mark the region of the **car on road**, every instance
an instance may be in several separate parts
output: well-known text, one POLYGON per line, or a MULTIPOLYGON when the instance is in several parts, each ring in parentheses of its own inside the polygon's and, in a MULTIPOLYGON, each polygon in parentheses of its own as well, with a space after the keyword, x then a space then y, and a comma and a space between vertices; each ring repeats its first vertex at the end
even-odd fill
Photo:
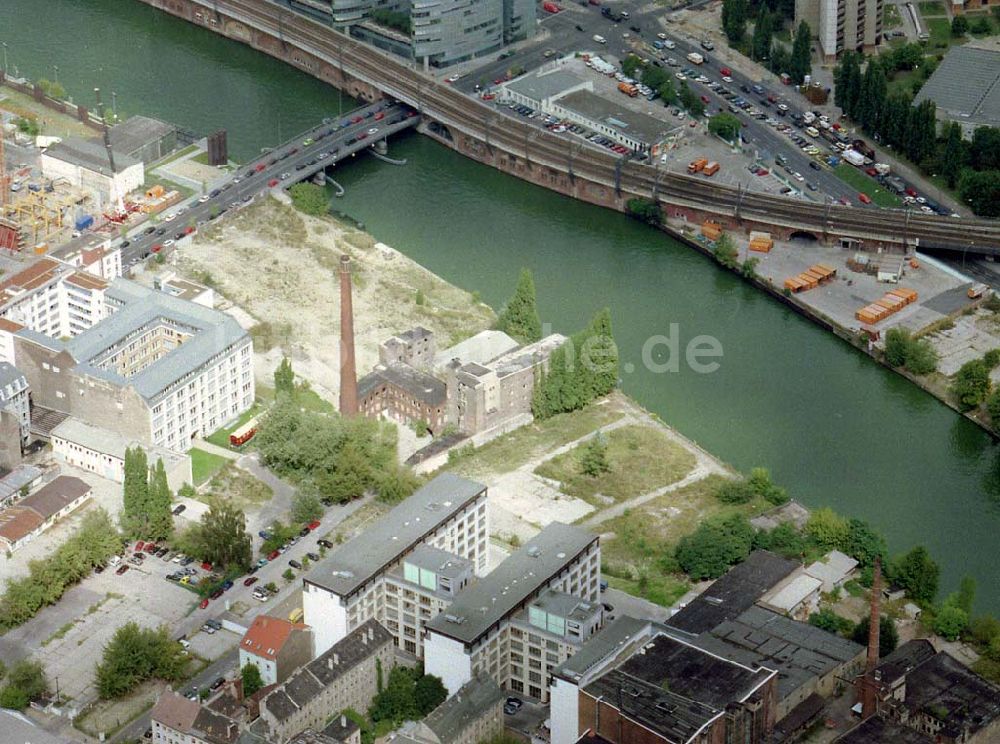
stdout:
POLYGON ((222 588, 223 592, 227 591, 232 588, 234 584, 232 580, 226 580, 223 584, 221 588, 222 588))
POLYGON ((796 171, 791 174, 794 179, 799 182, 803 182, 805 180, 803 176, 798 172, 796 171))
POLYGON ((378 128, 374 127, 371 128, 366 131, 370 135, 374 135, 378 133, 378 128))
POLYGON ((195 701, 199 698, 199 693, 197 688, 192 688, 184 693, 184 697, 190 700, 195 701))
POLYGON ((814 192, 818 190, 818 186, 815 184, 811 182, 807 182, 806 185, 809 190, 814 192))
POLYGON ((175 219, 177 215, 175 215, 177 214, 172 212, 165 215, 164 220, 165 222, 169 222, 175 219))
POLYGON ((822 169, 819 163, 815 161, 810 161, 809 166, 811 168, 818 171, 822 169))
POLYGON ((201 196, 198 200, 199 203, 204 203, 206 202, 211 198, 209 194, 206 194, 201 196))
POLYGON ((220 587, 210 594, 209 598, 213 600, 220 598, 224 594, 224 589, 220 587))
MULTIPOLYGON (((169 248, 175 244, 175 240, 171 239, 169 239, 163 242, 162 247, 164 248, 169 248)), ((155 249, 154 252, 156 252, 155 249)))
POLYGON ((290 178, 291 174, 287 172, 285 172, 280 175, 280 179, 282 180, 286 180, 290 178))
POLYGON ((293 560, 289 560, 288 565, 295 569, 301 569, 302 567, 301 563, 296 560, 292 559, 293 560))
POLYGON ((279 180, 275 178, 273 178, 268 181, 268 185, 271 189, 279 184, 279 180))
POLYGON ((658 33, 657 34, 657 38, 661 40, 667 40, 668 36, 664 33, 660 32, 658 33))
POLYGON ((257 582, 259 578, 255 576, 251 576, 243 581, 244 586, 251 586, 257 582))
POLYGON ((446 83, 452 84, 458 81, 463 76, 460 74, 454 74, 444 79, 446 83))

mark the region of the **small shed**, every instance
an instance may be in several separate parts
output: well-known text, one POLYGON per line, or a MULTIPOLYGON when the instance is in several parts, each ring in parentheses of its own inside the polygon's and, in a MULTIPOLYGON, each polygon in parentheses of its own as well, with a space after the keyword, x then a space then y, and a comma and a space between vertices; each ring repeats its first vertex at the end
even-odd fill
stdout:
POLYGON ((822 592, 828 594, 842 587, 854 574, 858 565, 858 561, 838 550, 833 550, 817 561, 809 565, 805 570, 806 574, 822 582, 822 592))
POLYGON ((818 608, 822 582, 804 573, 794 574, 787 580, 779 584, 761 597, 760 604, 769 609, 796 619, 804 619, 818 608))

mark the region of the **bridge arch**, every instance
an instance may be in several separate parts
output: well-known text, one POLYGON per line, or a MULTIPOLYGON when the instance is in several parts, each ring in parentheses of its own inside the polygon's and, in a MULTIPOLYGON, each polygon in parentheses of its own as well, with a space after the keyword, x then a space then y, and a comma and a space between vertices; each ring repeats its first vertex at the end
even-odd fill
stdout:
POLYGON ((432 120, 428 122, 427 127, 428 131, 448 141, 454 141, 454 138, 451 132, 447 126, 437 121, 432 120))
POLYGON ((795 230, 790 233, 789 238, 791 240, 799 240, 811 242, 818 242, 819 238, 816 234, 808 230, 795 230))

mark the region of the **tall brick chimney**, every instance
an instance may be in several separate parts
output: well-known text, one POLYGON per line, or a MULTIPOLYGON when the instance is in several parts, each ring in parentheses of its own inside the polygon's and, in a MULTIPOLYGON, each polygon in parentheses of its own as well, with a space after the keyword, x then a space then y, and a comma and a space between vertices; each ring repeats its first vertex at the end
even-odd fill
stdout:
POLYGON ((871 591, 870 614, 870 623, 865 670, 861 680, 860 699, 862 706, 862 719, 866 719, 876 713, 877 703, 877 681, 875 675, 875 669, 879 661, 880 636, 881 563, 880 558, 876 557, 873 572, 873 582, 871 591))
POLYGON ((340 395, 339 399, 340 413, 345 416, 354 416, 358 411, 356 365, 352 297, 351 268, 350 256, 342 255, 340 261, 340 311, 341 333, 340 364, 340 395))

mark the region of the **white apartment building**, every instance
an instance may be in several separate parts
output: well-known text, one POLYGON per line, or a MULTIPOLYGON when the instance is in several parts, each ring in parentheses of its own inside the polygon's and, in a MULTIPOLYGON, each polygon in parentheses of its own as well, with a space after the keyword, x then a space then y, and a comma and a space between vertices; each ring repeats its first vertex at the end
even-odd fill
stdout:
MULTIPOLYGON (((486 574, 488 554, 487 492, 486 486, 446 472, 439 476, 401 503, 362 534, 342 545, 312 568, 303 578, 303 598, 304 622, 314 629, 315 654, 322 654, 354 629, 371 619, 386 623, 386 577, 392 569, 399 567, 419 546, 428 546, 468 561, 476 575, 486 574)), ((446 571, 442 571, 441 578, 456 580, 446 571)), ((401 587, 396 578, 393 586, 401 587)), ((417 565, 418 570, 428 566, 417 565)))
MULTIPOLYGON (((549 590, 571 595, 586 603, 598 604, 600 588, 600 552, 598 536, 579 528, 559 523, 551 523, 487 576, 461 593, 446 611, 426 623, 427 634, 424 640, 425 670, 440 677, 451 695, 479 673, 488 674, 503 688, 511 689, 512 666, 519 666, 517 679, 530 681, 526 694, 539 699, 544 697, 545 678, 531 676, 532 666, 525 664, 511 665, 511 631, 514 619, 549 590)), ((523 625, 517 628, 523 642, 523 625)), ((535 609, 544 612, 544 602, 535 609)), ((539 640, 535 645, 541 647, 541 634, 539 640)))
POLYGON ((395 638, 397 647, 419 658, 423 658, 423 625, 445 609, 475 578, 472 562, 450 553, 421 544, 385 575, 384 600, 385 613, 383 624, 395 638))
POLYGON ((110 286, 101 278, 72 269, 51 258, 43 258, 0 284, 0 318, 54 338, 74 336, 97 324, 105 315, 104 291, 110 286))
POLYGON ((883 0, 795 0, 795 25, 805 21, 818 39, 824 62, 834 62, 843 51, 872 52, 883 40, 883 0))

